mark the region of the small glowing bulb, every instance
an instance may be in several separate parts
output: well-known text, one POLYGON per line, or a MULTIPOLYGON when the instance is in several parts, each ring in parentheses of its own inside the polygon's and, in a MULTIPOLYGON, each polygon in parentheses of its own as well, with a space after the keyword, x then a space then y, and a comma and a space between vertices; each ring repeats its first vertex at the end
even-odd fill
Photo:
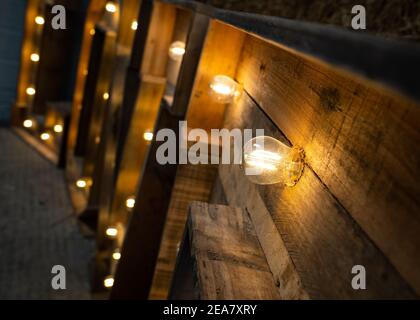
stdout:
POLYGON ((59 124, 56 124, 53 129, 55 131, 53 132, 60 133, 63 131, 63 126, 59 124))
POLYGON ((89 187, 90 181, 88 178, 81 178, 76 181, 76 185, 77 187, 82 189, 87 187, 88 185, 89 187))
POLYGON ((38 62, 40 58, 38 54, 36 53, 32 53, 30 57, 31 61, 36 62, 38 62))
POLYGON ((270 184, 282 183, 288 186, 292 186, 296 184, 302 173, 304 165, 304 158, 303 149, 296 147, 290 148, 281 142, 271 137, 265 136, 260 136, 250 140, 244 145, 243 158, 245 174, 252 182, 263 185, 270 184))
POLYGON ((241 94, 241 90, 239 84, 229 77, 224 75, 217 75, 213 77, 213 78, 210 84, 211 91, 212 95, 216 98, 216 100, 223 103, 227 103, 232 101, 233 99, 241 94))
POLYGON ((91 28, 89 32, 91 36, 94 36, 96 31, 95 30, 93 27, 92 30, 91 28))
POLYGON ((107 92, 106 91, 103 95, 103 99, 106 100, 110 99, 109 98, 109 93, 107 92))
POLYGON ((23 126, 26 128, 31 128, 33 125, 33 121, 29 119, 27 119, 23 122, 23 126))
POLYGON ((114 283, 114 279, 113 276, 107 276, 104 280, 104 285, 106 288, 110 288, 112 287, 114 283))
POLYGON ((111 13, 115 13, 117 9, 116 5, 113 2, 109 1, 106 4, 105 9, 107 9, 105 10, 111 13))
POLYGON ((117 228, 113 227, 108 227, 106 230, 106 235, 110 237, 116 237, 118 233, 118 232, 117 228))
POLYGON ((45 132, 40 135, 41 140, 45 141, 49 140, 50 136, 48 133, 45 132))
POLYGON ((148 141, 152 141, 153 139, 153 132, 150 130, 148 130, 144 132, 143 136, 144 140, 148 141))
POLYGON ((183 56, 185 53, 185 43, 181 41, 176 41, 170 45, 169 52, 169 54, 170 58, 176 61, 181 61, 183 56))
POLYGON ((132 30, 137 30, 138 27, 138 23, 135 19, 133 22, 132 20, 131 27, 132 30))
POLYGON ((36 91, 33 87, 29 87, 26 89, 26 93, 31 96, 35 94, 36 92, 36 91))
POLYGON ((112 255, 112 258, 115 260, 120 260, 121 256, 121 254, 119 250, 118 249, 114 251, 112 255))
POLYGON ((126 207, 130 209, 134 208, 135 204, 135 199, 134 197, 130 197, 126 199, 126 207))
POLYGON ((39 25, 43 25, 45 22, 44 18, 41 16, 36 16, 35 21, 35 23, 39 25))

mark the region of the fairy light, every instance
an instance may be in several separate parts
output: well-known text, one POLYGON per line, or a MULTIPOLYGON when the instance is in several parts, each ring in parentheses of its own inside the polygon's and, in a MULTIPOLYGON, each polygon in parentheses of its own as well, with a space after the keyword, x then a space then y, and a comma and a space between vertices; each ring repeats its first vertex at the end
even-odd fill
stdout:
POLYGON ((114 283, 114 279, 113 276, 107 276, 104 280, 104 287, 109 288, 111 288, 112 287, 114 283))
POLYGON ((130 209, 134 208, 135 204, 135 202, 136 202, 134 197, 130 197, 126 199, 126 206, 129 210, 130 209))
POLYGON ((108 227, 106 230, 106 235, 113 238, 114 236, 115 238, 118 234, 118 232, 117 228, 113 227, 108 227))
POLYGON ((96 32, 94 28, 92 28, 91 30, 90 28, 89 34, 92 36, 94 36, 96 32))
POLYGON ((117 7, 116 7, 115 3, 111 2, 113 1, 108 1, 106 4, 105 8, 106 10, 107 11, 111 13, 115 13, 117 11, 117 7))
POLYGON ((81 189, 83 189, 90 186, 91 184, 91 179, 89 178, 79 178, 76 182, 76 186, 81 189))
POLYGON ((25 119, 27 120, 24 120, 23 125, 25 128, 31 128, 33 125, 33 121, 29 119, 25 119))
POLYGON ((43 25, 45 22, 44 18, 41 16, 36 16, 35 19, 35 23, 39 25, 43 25))
POLYGON ((138 27, 138 23, 135 19, 133 22, 132 20, 131 27, 132 30, 137 30, 138 27))
POLYGON ((120 260, 121 256, 121 254, 119 250, 117 249, 113 252, 112 257, 114 260, 120 260))
POLYGON ((32 53, 30 57, 31 61, 36 62, 38 62, 40 59, 39 55, 36 53, 32 53))
POLYGON ((63 126, 59 124, 56 124, 53 129, 55 131, 53 132, 60 133, 63 131, 63 126))
POLYGON ((49 133, 43 132, 40 136, 41 140, 46 141, 50 139, 50 137, 49 133))
POLYGON ((152 131, 150 130, 146 130, 143 135, 144 140, 148 141, 152 141, 153 140, 153 136, 154 136, 152 131))
POLYGON ((32 87, 28 87, 26 90, 27 95, 30 95, 31 96, 35 94, 36 92, 36 90, 32 87))
POLYGON ((169 54, 170 58, 176 61, 181 61, 186 51, 185 47, 185 43, 181 41, 176 41, 170 45, 169 52, 169 54))
POLYGON ((107 92, 106 91, 103 95, 103 99, 106 100, 110 99, 109 98, 109 93, 107 92))
POLYGON ((210 87, 212 95, 216 98, 217 101, 225 103, 230 102, 236 97, 241 94, 241 90, 239 85, 234 80, 227 76, 223 75, 215 75, 210 83, 210 87))

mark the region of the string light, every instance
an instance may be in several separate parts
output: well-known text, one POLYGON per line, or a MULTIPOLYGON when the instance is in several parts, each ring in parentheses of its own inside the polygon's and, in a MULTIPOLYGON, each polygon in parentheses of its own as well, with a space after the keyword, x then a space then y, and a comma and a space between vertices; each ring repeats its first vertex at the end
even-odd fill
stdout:
POLYGON ((38 54, 36 53, 32 53, 30 57, 31 61, 36 62, 38 62, 40 58, 38 54))
POLYGON ((170 45, 169 52, 169 54, 170 58, 176 61, 181 61, 186 50, 185 49, 185 43, 181 41, 176 41, 170 45))
POLYGON ((107 11, 111 13, 115 13, 117 9, 116 5, 111 1, 108 1, 106 4, 105 8, 106 10, 107 11))
POLYGON ((106 91, 103 95, 103 99, 106 100, 110 99, 109 98, 109 93, 107 92, 106 91))
POLYGON ((59 124, 56 124, 53 129, 55 131, 53 132, 60 133, 63 131, 63 126, 59 124))
POLYGON ((143 135, 144 140, 148 141, 152 141, 153 139, 153 132, 150 130, 146 130, 143 135))
POLYGON ((126 199, 126 207, 130 209, 134 208, 135 204, 135 202, 136 202, 134 197, 130 197, 126 199))
POLYGON ((76 186, 81 189, 88 187, 91 185, 91 179, 87 178, 81 178, 76 181, 76 186))
POLYGON ((108 227, 106 230, 106 235, 113 238, 114 236, 115 238, 118 234, 118 229, 114 227, 108 227))
POLYGON ((132 30, 137 30, 138 27, 138 23, 135 19, 133 22, 132 20, 131 27, 132 30))
POLYGON ((119 250, 120 249, 117 249, 113 252, 112 257, 114 260, 120 260, 121 256, 121 254, 119 250))
POLYGON ((107 276, 104 280, 104 285, 106 288, 110 288, 112 287, 114 283, 114 279, 113 276, 107 276))
POLYGON ((40 135, 41 140, 46 141, 50 139, 50 135, 47 133, 45 132, 40 135))
POLYGON ((224 75, 217 75, 213 77, 210 86, 211 92, 217 101, 224 103, 230 103, 233 99, 241 94, 241 89, 238 83, 229 77, 224 75))
POLYGON ((33 125, 33 121, 29 119, 25 119, 27 120, 24 120, 23 125, 25 128, 31 128, 33 125))
POLYGON ((304 165, 304 157, 303 150, 298 147, 294 147, 290 148, 281 142, 271 137, 265 136, 260 136, 250 140, 244 145, 243 158, 245 173, 248 178, 254 183, 263 185, 270 184, 282 183, 288 186, 292 186, 296 184, 302 173, 304 165))
POLYGON ((41 16, 36 16, 35 19, 35 23, 39 25, 43 25, 45 22, 44 18, 41 16))
POLYGON ((95 29, 92 28, 92 30, 91 28, 89 32, 91 36, 94 36, 96 32, 95 29))
POLYGON ((26 89, 26 93, 31 96, 35 94, 36 92, 36 91, 33 87, 29 87, 26 89))

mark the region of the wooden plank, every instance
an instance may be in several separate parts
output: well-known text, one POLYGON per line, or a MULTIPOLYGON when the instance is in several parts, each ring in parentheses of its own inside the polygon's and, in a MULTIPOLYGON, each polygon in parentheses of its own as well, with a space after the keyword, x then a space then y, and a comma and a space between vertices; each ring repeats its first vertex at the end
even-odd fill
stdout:
POLYGON ((238 69, 237 78, 293 144, 304 148, 307 162, 316 174, 374 242, 384 253, 405 279, 420 293, 420 274, 418 270, 420 259, 418 252, 420 245, 420 205, 418 199, 420 188, 417 178, 420 174, 420 148, 419 139, 420 107, 412 102, 366 86, 345 74, 330 67, 319 65, 250 36, 246 40, 242 57, 238 69))
POLYGON ((194 273, 199 293, 199 298, 204 300, 213 299, 225 300, 242 299, 252 300, 267 299, 280 299, 279 293, 258 240, 251 220, 246 212, 240 209, 221 205, 209 205, 205 203, 195 202, 190 205, 190 213, 188 219, 188 226, 191 255, 193 259, 194 273))
MULTIPOLYGON (((412 290, 383 254, 369 239, 310 167, 306 166, 300 181, 293 187, 285 187, 281 185, 258 186, 248 181, 239 165, 219 165, 219 175, 230 206, 244 207, 249 213, 254 224, 262 246, 273 274, 278 278, 281 287, 285 286, 292 289, 288 298, 301 295, 296 293, 296 284, 301 284, 303 290, 313 299, 415 298, 416 297, 412 290), (367 272, 367 290, 353 290, 351 283, 352 277, 351 270, 354 265, 363 265, 367 272), (288 284, 290 272, 298 274, 290 278, 293 284, 288 284), (272 230, 273 221, 277 231, 272 230), (275 235, 281 236, 282 243, 275 235), (278 251, 282 254, 273 257, 278 251)), ((265 133, 287 143, 283 135, 247 94, 243 94, 238 102, 231 105, 226 114, 226 128, 264 128, 265 133)))

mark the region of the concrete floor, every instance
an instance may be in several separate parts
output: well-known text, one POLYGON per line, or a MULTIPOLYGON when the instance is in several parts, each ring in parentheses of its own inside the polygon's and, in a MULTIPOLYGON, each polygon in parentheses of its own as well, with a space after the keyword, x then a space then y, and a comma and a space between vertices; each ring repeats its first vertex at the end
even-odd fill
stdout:
POLYGON ((80 233, 66 188, 63 173, 37 153, 11 131, 0 127, 0 299, 89 299, 88 264, 94 253, 94 242, 83 237, 80 233), (52 276, 51 270, 54 265, 63 265, 66 270, 66 290, 54 290, 51 285, 52 276))

